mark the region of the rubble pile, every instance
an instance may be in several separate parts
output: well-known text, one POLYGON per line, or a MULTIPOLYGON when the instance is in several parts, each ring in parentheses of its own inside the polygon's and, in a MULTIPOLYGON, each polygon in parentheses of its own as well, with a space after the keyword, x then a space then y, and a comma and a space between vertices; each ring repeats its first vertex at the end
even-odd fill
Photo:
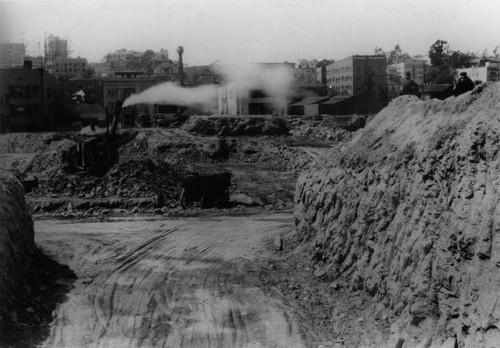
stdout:
POLYGON ((363 332, 362 327, 355 334, 364 337, 366 345, 381 347, 493 347, 500 342, 499 320, 500 248, 498 241, 499 222, 500 148, 500 123, 497 116, 500 105, 500 83, 488 83, 458 97, 441 100, 422 101, 410 96, 399 97, 383 110, 340 151, 332 152, 329 161, 318 164, 300 176, 295 195, 295 220, 299 250, 309 250, 308 259, 313 261, 317 276, 342 284, 345 292, 361 291, 373 297, 373 306, 367 306, 363 321, 377 324, 379 332, 363 332))
MULTIPOLYGON (((67 196, 85 199, 118 198, 152 198, 151 204, 161 195, 164 203, 177 202, 180 194, 180 182, 186 175, 186 170, 163 162, 155 163, 148 159, 143 160, 132 160, 115 165, 104 177, 96 177, 82 174, 76 175, 60 175, 52 178, 44 185, 29 196, 42 197, 52 194, 59 196, 67 196)), ((115 206, 121 206, 117 202, 115 206)))
POLYGON ((283 118, 271 116, 227 116, 220 115, 216 116, 191 116, 183 126, 186 131, 197 134, 204 135, 236 136, 247 135, 286 135, 289 131, 289 125, 283 118))
POLYGON ((299 142, 303 144, 308 143, 315 144, 325 142, 343 142, 349 138, 349 133, 345 130, 328 125, 321 121, 306 122, 301 120, 293 120, 291 124, 290 134, 299 142))
POLYGON ((76 144, 74 141, 67 138, 63 138, 56 141, 52 141, 44 150, 38 153, 33 159, 31 167, 29 167, 28 171, 37 175, 44 177, 49 177, 60 176, 76 167, 77 151, 76 144))

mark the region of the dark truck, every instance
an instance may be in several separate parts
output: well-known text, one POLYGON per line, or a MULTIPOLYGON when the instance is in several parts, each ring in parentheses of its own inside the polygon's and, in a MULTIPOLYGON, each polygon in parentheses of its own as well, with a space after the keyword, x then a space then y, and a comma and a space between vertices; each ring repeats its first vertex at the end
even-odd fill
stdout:
POLYGON ((189 175, 182 181, 181 186, 182 190, 180 198, 180 203, 183 209, 193 206, 194 203, 199 203, 200 208, 207 208, 213 206, 226 206, 229 202, 229 188, 231 185, 231 172, 224 172, 222 173, 207 175, 201 175, 196 173, 189 175))

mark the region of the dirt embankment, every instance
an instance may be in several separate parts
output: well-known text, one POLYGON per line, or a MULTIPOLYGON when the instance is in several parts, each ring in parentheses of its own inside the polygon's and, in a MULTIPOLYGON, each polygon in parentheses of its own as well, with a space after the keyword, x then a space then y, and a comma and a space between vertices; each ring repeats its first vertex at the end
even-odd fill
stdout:
POLYGON ((359 346, 382 347, 458 347, 496 347, 500 339, 499 320, 500 248, 498 211, 500 175, 500 124, 498 120, 500 105, 500 83, 477 87, 472 93, 445 100, 420 101, 409 97, 398 98, 374 118, 367 127, 340 151, 331 155, 329 160, 303 174, 299 179, 295 199, 295 216, 297 243, 316 269, 317 276, 330 282, 339 294, 360 291, 371 298, 362 314, 364 319, 351 318, 358 329, 350 333, 359 346))
POLYGON ((33 222, 24 198, 24 191, 19 181, 10 173, 0 170, 0 319, 0 346, 31 347, 45 338, 52 313, 67 287, 54 283, 58 277, 69 279, 73 276, 67 269, 46 258, 35 246, 33 222))
POLYGON ((31 266, 36 255, 36 247, 34 241, 34 235, 33 222, 30 215, 25 201, 23 188, 13 175, 0 170, 0 239, 0 302, 3 303, 7 300, 8 295, 18 282, 24 281, 23 276, 31 266))

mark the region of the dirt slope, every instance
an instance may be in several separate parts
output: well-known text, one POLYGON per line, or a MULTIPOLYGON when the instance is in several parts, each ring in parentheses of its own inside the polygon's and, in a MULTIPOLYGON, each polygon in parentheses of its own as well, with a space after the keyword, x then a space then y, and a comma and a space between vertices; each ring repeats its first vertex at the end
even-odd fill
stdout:
POLYGON ((33 222, 29 213, 24 197, 24 191, 19 181, 11 174, 4 171, 0 171, 0 280, 0 303, 5 303, 11 293, 10 291, 16 284, 24 281, 23 276, 32 265, 36 254, 36 249, 34 241, 34 235, 33 222))
POLYGON ((0 347, 30 347, 44 339, 52 313, 66 288, 55 282, 62 279, 71 279, 73 275, 68 269, 54 262, 41 253, 35 244, 33 221, 24 197, 24 191, 22 186, 12 174, 0 170, 0 347))
POLYGON ((295 199, 295 218, 298 241, 315 261, 316 275, 332 281, 346 293, 361 290, 373 297, 375 304, 366 309, 366 322, 376 323, 377 327, 368 332, 363 324, 352 334, 366 337, 361 346, 382 347, 439 347, 494 347, 500 343, 500 272, 499 205, 500 163, 500 123, 498 117, 500 106, 500 83, 487 85, 458 97, 445 100, 420 101, 411 97, 398 98, 372 120, 367 127, 340 151, 331 154, 330 160, 299 177, 295 199))

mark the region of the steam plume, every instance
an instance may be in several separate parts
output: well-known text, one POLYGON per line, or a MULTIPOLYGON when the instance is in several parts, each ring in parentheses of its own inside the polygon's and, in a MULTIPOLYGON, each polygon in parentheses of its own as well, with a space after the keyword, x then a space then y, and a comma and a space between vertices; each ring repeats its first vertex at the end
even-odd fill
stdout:
MULTIPOLYGON (((235 83, 242 94, 252 89, 261 89, 271 98, 275 106, 281 108, 286 106, 287 102, 287 98, 293 78, 292 69, 283 65, 277 64, 271 64, 231 65, 229 66, 212 64, 212 68, 218 73, 222 75, 225 83, 235 83)), ((131 105, 143 103, 150 104, 162 103, 182 105, 186 106, 195 105, 214 106, 217 102, 217 85, 207 85, 191 88, 184 88, 170 82, 166 82, 152 87, 138 94, 135 94, 126 99, 123 105, 125 107, 131 105)))
POLYGON ((241 93, 245 93, 252 89, 261 89, 272 99, 275 106, 281 108, 286 106, 288 94, 293 80, 293 74, 292 69, 284 65, 278 64, 250 64, 248 65, 220 66, 216 66, 214 69, 224 76, 228 83, 236 83, 241 93))
POLYGON ((152 87, 138 94, 134 94, 125 100, 123 107, 141 103, 152 104, 160 103, 181 105, 185 106, 196 105, 213 105, 214 101, 216 101, 217 93, 217 85, 207 85, 191 88, 183 88, 171 82, 166 82, 152 87))

